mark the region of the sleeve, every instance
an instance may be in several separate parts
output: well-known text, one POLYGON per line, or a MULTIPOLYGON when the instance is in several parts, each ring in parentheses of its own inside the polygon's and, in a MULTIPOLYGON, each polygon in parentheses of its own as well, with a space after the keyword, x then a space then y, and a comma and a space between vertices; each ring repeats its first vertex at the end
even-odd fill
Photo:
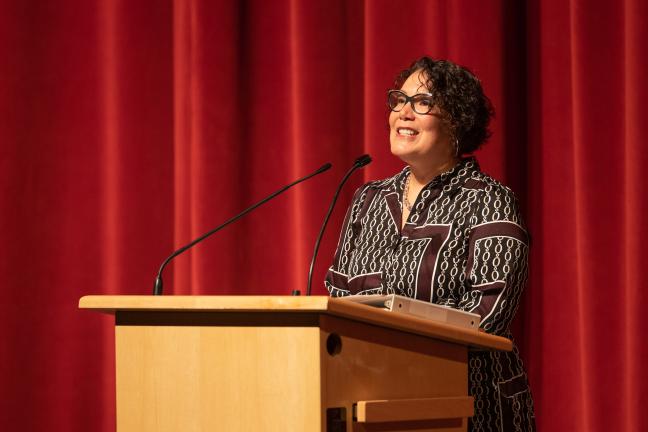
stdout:
POLYGON ((342 227, 335 254, 333 263, 327 272, 324 283, 329 293, 332 297, 339 297, 349 295, 350 291, 348 285, 349 271, 349 267, 355 247, 355 241, 359 232, 359 220, 361 212, 367 197, 368 184, 356 190, 354 194, 352 202, 347 211, 342 227))
POLYGON ((527 282, 529 239, 520 217, 517 201, 510 190, 502 186, 496 186, 491 189, 487 188, 472 217, 468 243, 468 257, 466 269, 466 290, 459 302, 458 308, 481 315, 481 327, 487 332, 500 335, 506 334, 517 309, 522 292, 527 282))

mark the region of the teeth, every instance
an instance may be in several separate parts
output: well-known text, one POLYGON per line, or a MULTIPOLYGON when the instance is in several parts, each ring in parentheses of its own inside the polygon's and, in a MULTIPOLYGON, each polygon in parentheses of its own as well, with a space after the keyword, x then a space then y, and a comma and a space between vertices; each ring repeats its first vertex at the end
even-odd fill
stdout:
POLYGON ((410 129, 399 128, 398 131, 398 133, 402 135, 406 135, 413 136, 417 134, 417 132, 410 129))

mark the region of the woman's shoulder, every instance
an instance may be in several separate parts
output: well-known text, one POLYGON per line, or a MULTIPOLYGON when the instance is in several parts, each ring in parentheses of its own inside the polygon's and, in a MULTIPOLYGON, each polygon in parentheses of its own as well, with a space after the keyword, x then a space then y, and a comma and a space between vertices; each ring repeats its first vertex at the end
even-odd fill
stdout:
POLYGON ((479 170, 475 170, 464 184, 465 188, 478 190, 479 196, 478 200, 481 208, 479 211, 484 218, 488 220, 494 219, 495 220, 501 219, 510 221, 523 225, 520 213, 518 198, 512 189, 489 175, 479 170))
POLYGON ((406 167, 405 168, 391 177, 377 180, 372 180, 364 184, 357 189, 356 193, 363 194, 370 190, 374 192, 381 190, 393 190, 395 191, 398 186, 399 182, 402 182, 410 168, 406 167))
POLYGON ((407 169, 407 167, 394 176, 383 179, 370 181, 357 188, 353 196, 352 203, 352 207, 365 207, 365 205, 375 200, 385 196, 391 192, 396 192, 399 186, 399 182, 402 182, 407 169))
POLYGON ((467 177, 463 185, 464 188, 482 191, 484 196, 497 196, 508 197, 509 199, 516 200, 516 196, 512 189, 502 183, 484 172, 477 166, 467 177))
POLYGON ((460 190, 476 191, 471 196, 480 196, 493 194, 514 196, 512 190, 481 170, 480 166, 477 160, 474 156, 469 156, 460 160, 458 164, 451 169, 441 174, 434 179, 430 184, 439 184, 443 186, 443 190, 446 194, 453 195, 460 190))

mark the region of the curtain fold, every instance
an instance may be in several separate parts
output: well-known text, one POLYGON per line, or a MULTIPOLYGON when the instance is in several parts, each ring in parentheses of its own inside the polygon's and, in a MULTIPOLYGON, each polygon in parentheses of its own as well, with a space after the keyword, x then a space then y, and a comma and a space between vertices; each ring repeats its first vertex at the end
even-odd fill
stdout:
POLYGON ((0 3, 0 239, 4 249, 0 261, 0 385, 8 396, 0 406, 0 422, 6 430, 114 430, 114 356, 111 318, 76 310, 78 298, 86 294, 150 294, 159 263, 173 251, 267 195, 330 160, 335 167, 280 196, 177 259, 165 271, 165 294, 289 294, 293 288, 304 292, 313 243, 337 183, 358 155, 370 153, 375 161, 351 178, 341 197, 323 241, 314 274, 314 294, 326 294, 321 282, 333 254, 346 206, 354 190, 365 181, 390 176, 403 166, 389 151, 385 96, 397 72, 424 53, 466 65, 479 76, 497 111, 492 140, 476 154, 484 170, 512 188, 519 197, 532 235, 531 276, 514 328, 529 374, 540 431, 648 430, 641 408, 647 404, 645 323, 640 309, 648 298, 642 246, 647 240, 648 190, 643 176, 648 138, 645 102, 648 97, 648 4, 640 0, 609 1, 443 1, 171 0, 144 2, 70 0, 65 2, 7 1, 0 3))
POLYGON ((642 171, 645 127, 637 115, 642 109, 632 101, 648 96, 645 85, 637 81, 635 74, 646 70, 646 33, 637 23, 646 21, 647 13, 632 2, 598 2, 594 8, 589 2, 538 2, 530 16, 530 31, 539 36, 539 44, 531 43, 537 50, 529 64, 538 68, 530 82, 531 93, 540 106, 532 108, 532 144, 542 147, 531 152, 541 159, 532 178, 534 195, 540 198, 530 215, 535 228, 540 228, 540 245, 535 244, 532 286, 542 289, 527 306, 541 311, 533 315, 531 326, 542 331, 541 345, 530 349, 532 376, 540 408, 541 424, 549 430, 643 430, 647 426, 638 412, 645 374, 635 365, 647 356, 641 341, 641 328, 636 313, 645 282, 637 265, 640 260, 646 197, 642 181, 634 175, 642 171), (574 397, 557 399, 553 396, 568 393, 574 397))
POLYGON ((624 360, 623 389, 622 401, 623 405, 622 417, 626 419, 625 427, 629 430, 640 430, 648 428, 648 422, 642 414, 642 408, 648 404, 648 396, 645 388, 637 384, 648 380, 644 365, 648 357, 648 346, 643 339, 642 305, 648 303, 648 277, 644 271, 645 260, 642 254, 644 239, 648 238, 648 229, 645 221, 648 214, 648 186, 642 174, 648 163, 648 156, 645 150, 648 139, 648 125, 645 120, 645 98, 648 94, 648 85, 645 79, 645 73, 648 69, 648 57, 645 53, 648 48, 648 4, 640 1, 629 1, 624 4, 624 45, 623 49, 624 61, 624 126, 623 130, 624 164, 624 218, 623 236, 625 247, 623 277, 620 282, 624 290, 622 315, 623 319, 623 350, 621 354, 624 360))

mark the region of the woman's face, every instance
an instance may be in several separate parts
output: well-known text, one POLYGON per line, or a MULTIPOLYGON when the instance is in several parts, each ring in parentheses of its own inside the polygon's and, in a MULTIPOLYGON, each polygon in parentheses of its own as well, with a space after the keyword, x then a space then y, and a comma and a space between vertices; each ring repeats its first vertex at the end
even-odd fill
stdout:
MULTIPOLYGON (((391 112, 389 116, 390 136, 390 142, 391 152, 412 167, 435 167, 446 163, 454 158, 455 152, 450 133, 440 115, 439 107, 435 106, 430 113, 423 115, 414 112, 409 102, 398 112, 391 112)), ((425 80, 421 72, 417 71, 405 81, 400 90, 409 96, 421 93, 428 93, 429 91, 424 84, 425 80)))

